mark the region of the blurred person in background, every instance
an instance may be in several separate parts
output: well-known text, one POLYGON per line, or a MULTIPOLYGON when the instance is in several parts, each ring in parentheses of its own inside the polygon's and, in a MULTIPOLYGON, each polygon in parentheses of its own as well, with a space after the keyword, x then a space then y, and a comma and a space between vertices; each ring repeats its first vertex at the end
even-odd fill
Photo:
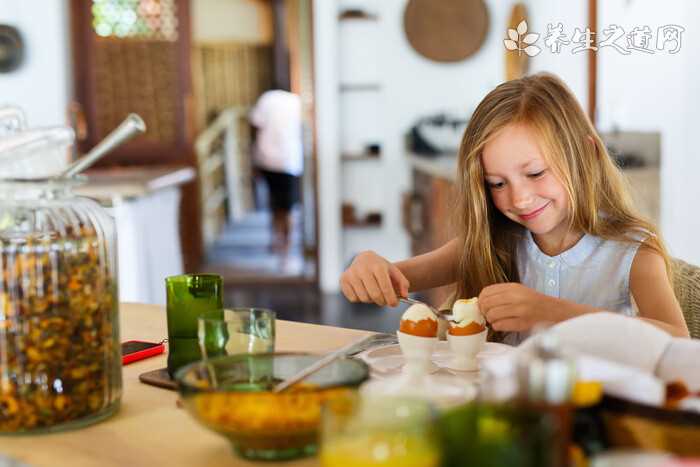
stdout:
POLYGON ((300 178, 303 168, 301 99, 298 95, 284 90, 275 89, 264 92, 258 99, 249 115, 249 120, 254 128, 253 157, 255 166, 266 182, 269 189, 270 209, 272 213, 272 228, 273 238, 271 246, 273 251, 286 252, 289 248, 292 219, 291 215, 292 209, 300 200, 300 178))

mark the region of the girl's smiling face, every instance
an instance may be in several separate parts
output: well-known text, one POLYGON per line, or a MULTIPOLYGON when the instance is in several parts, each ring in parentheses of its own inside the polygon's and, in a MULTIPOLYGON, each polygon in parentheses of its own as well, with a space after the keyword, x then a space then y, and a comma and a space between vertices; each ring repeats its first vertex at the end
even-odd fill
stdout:
POLYGON ((499 131, 485 146, 481 158, 486 184, 496 208, 507 217, 528 229, 540 246, 547 245, 551 246, 564 244, 568 228, 569 201, 563 185, 555 176, 543 156, 533 133, 527 126, 519 124, 511 124, 499 131))

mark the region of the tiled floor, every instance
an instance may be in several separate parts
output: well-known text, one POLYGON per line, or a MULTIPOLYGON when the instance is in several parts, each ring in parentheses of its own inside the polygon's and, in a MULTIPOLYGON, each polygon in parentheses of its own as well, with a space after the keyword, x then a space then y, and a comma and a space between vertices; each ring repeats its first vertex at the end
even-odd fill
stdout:
POLYGON ((253 282, 257 279, 266 280, 313 279, 314 261, 304 257, 301 235, 301 222, 299 209, 293 212, 293 226, 289 250, 284 254, 273 252, 270 247, 272 238, 270 226, 271 217, 268 210, 253 211, 239 222, 227 226, 219 239, 207 255, 207 270, 220 273, 228 279, 233 280, 253 282))
POLYGON ((313 276, 313 261, 304 258, 301 242, 299 214, 295 215, 295 226, 291 247, 287 255, 282 257, 270 251, 270 217, 268 211, 255 211, 242 221, 228 227, 208 254, 208 263, 203 270, 221 273, 225 279, 225 307, 265 307, 276 311, 280 319, 386 332, 397 330, 403 306, 397 309, 382 308, 372 305, 350 303, 340 294, 321 294, 314 282, 305 279, 313 276))

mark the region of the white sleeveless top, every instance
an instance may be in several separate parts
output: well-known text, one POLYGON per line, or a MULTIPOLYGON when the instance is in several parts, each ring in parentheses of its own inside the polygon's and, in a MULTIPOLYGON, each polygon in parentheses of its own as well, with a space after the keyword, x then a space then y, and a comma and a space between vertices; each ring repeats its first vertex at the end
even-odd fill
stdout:
MULTIPOLYGON (((543 294, 581 304, 585 304, 630 316, 637 316, 637 311, 632 302, 629 286, 629 280, 632 263, 640 244, 603 239, 586 234, 571 248, 556 256, 548 256, 539 249, 530 232, 526 231, 517 246, 517 265, 521 283, 543 294)), ((504 342, 513 345, 517 345, 528 336, 529 332, 514 332, 506 334, 504 342)))

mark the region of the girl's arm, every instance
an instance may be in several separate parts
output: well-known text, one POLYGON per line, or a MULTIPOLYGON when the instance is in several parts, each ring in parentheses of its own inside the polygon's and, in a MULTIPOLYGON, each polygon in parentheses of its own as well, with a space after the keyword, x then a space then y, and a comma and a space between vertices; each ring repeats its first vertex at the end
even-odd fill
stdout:
MULTIPOLYGON (((604 310, 604 309, 544 295, 521 284, 513 283, 493 284, 484 288, 479 296, 479 307, 496 331, 517 331, 530 330, 537 322, 559 322, 585 314, 604 310)), ((664 260, 658 253, 642 244, 638 250, 633 261, 630 274, 630 290, 639 310, 638 318, 656 326, 676 337, 688 337, 689 333, 681 310, 668 279, 664 260)))
POLYGON ((347 270, 342 273, 340 280, 340 285, 344 295, 352 302, 374 303, 381 306, 387 305, 395 307, 398 303, 398 296, 407 296, 408 292, 425 289, 448 284, 456 280, 457 260, 457 241, 456 239, 435 250, 397 263, 391 263, 384 258, 371 251, 366 251, 357 255, 347 270))
POLYGON ((630 289, 639 310, 639 318, 653 324, 677 337, 690 337, 682 312, 668 278, 664 260, 658 253, 642 244, 636 254, 632 264, 630 276, 630 289))
POLYGON ((410 287, 409 291, 419 291, 450 284, 456 281, 459 257, 458 252, 458 239, 456 238, 445 244, 441 247, 429 252, 400 262, 394 263, 410 283, 410 287))

